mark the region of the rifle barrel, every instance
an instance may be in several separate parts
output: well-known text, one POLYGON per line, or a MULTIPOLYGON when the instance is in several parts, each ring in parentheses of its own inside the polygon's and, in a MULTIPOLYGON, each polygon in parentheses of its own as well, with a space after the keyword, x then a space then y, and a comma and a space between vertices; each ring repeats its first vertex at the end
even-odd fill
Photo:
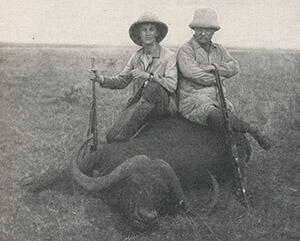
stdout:
POLYGON ((224 126, 226 133, 226 144, 231 156, 233 167, 234 168, 233 173, 234 178, 233 181, 233 189, 240 202, 245 206, 249 206, 246 198, 245 188, 243 186, 243 177, 241 172, 240 163, 238 156, 235 149, 236 149, 236 145, 234 142, 232 135, 231 129, 229 123, 229 118, 228 111, 222 85, 220 76, 219 71, 217 65, 213 64, 212 64, 215 68, 214 74, 215 74, 216 81, 218 92, 219 99, 221 107, 222 116, 224 121, 224 126))
MULTIPOLYGON (((92 81, 92 98, 91 115, 91 132, 93 136, 93 144, 91 147, 91 151, 95 151, 97 148, 97 138, 98 140, 97 133, 97 122, 96 105, 96 93, 95 82, 97 81, 92 81)), ((92 58, 91 61, 91 65, 92 71, 95 71, 95 58, 92 58)))

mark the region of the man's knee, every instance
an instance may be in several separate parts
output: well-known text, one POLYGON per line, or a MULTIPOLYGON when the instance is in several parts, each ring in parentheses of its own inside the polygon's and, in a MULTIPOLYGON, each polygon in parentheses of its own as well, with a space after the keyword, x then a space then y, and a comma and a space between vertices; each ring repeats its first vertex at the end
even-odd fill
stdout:
POLYGON ((161 92, 164 91, 163 87, 158 83, 154 81, 152 81, 147 84, 147 86, 146 84, 143 90, 142 95, 144 99, 151 103, 156 103, 160 100, 161 96, 161 92))
POLYGON ((207 116, 207 120, 206 118, 207 125, 211 127, 212 128, 222 128, 224 127, 224 123, 222 114, 220 110, 216 108, 211 110, 207 116))

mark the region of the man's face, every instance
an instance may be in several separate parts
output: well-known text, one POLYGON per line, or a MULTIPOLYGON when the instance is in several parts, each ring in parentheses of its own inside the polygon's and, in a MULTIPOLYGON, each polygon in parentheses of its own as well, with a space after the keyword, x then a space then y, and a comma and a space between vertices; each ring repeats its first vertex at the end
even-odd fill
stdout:
POLYGON ((197 40, 200 44, 206 44, 210 43, 214 33, 215 33, 216 30, 214 29, 208 28, 204 28, 198 27, 193 29, 194 31, 195 36, 197 40))
POLYGON ((147 45, 152 44, 157 41, 158 31, 155 25, 151 23, 146 23, 148 24, 142 24, 140 27, 140 36, 142 44, 146 44, 147 45))

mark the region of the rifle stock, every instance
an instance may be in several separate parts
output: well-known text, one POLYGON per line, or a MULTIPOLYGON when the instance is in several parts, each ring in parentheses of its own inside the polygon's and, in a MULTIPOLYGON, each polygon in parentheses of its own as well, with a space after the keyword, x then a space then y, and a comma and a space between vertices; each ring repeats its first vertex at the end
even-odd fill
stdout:
POLYGON ((238 199, 241 203, 243 205, 247 207, 248 205, 248 201, 246 197, 246 191, 243 182, 243 176, 241 170, 241 164, 238 156, 237 149, 229 122, 229 117, 224 94, 222 85, 218 68, 215 64, 211 64, 214 66, 214 74, 216 79, 217 89, 223 120, 225 132, 225 142, 227 150, 229 150, 230 160, 232 161, 233 169, 233 190, 238 199))

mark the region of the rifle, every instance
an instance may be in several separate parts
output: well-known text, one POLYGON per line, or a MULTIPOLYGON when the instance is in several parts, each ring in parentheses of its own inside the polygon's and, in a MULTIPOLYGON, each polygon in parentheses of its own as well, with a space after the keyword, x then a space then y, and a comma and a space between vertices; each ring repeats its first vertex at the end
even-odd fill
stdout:
POLYGON ((223 120, 225 132, 225 141, 226 149, 229 150, 229 156, 233 166, 233 186, 232 188, 235 194, 242 205, 246 207, 248 206, 248 201, 246 195, 246 191, 244 187, 243 180, 243 176, 241 170, 241 165, 238 154, 236 144, 234 140, 232 131, 229 123, 229 119, 228 110, 226 105, 225 98, 222 85, 218 68, 215 64, 211 64, 214 66, 214 74, 216 79, 217 89, 223 120))
MULTIPOLYGON (((90 148, 90 151, 93 152, 97 150, 98 135, 97 130, 97 123, 96 104, 96 97, 95 82, 96 82, 95 79, 92 83, 92 100, 90 113, 89 120, 89 126, 87 136, 88 138, 91 133, 92 135, 92 144, 90 148)), ((96 58, 92 58, 91 61, 91 68, 94 73, 95 71, 94 65, 95 59, 96 58)))

